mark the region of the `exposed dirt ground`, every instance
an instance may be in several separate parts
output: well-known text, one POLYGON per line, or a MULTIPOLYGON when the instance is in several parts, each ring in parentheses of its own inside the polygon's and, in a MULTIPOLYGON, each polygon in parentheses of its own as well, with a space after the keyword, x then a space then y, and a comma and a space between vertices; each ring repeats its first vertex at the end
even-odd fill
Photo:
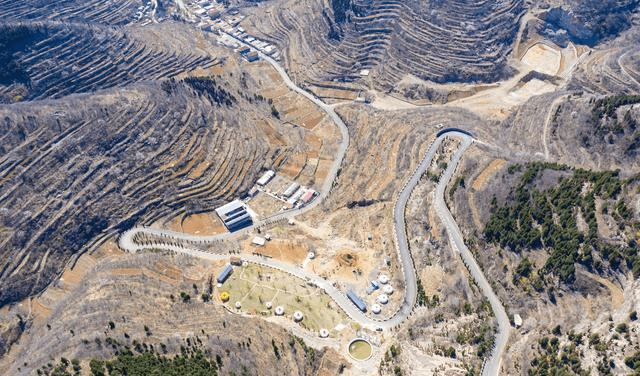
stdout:
MULTIPOLYGON (((27 374, 51 360, 61 357, 81 359, 84 366, 88 368, 87 357, 111 357, 111 347, 98 344, 108 337, 126 343, 136 340, 154 344, 165 343, 170 353, 178 351, 183 338, 198 336, 202 339, 212 339, 206 345, 224 357, 224 348, 238 350, 235 341, 248 335, 252 338, 251 345, 259 351, 253 354, 245 353, 243 362, 257 362, 250 367, 264 367, 258 364, 271 362, 271 338, 287 343, 287 332, 265 325, 264 321, 246 318, 241 315, 228 313, 215 303, 202 303, 199 293, 207 290, 207 280, 223 263, 211 263, 196 259, 155 254, 126 255, 116 250, 113 243, 107 243, 96 252, 81 256, 73 270, 65 270, 64 278, 55 286, 50 286, 44 294, 25 306, 12 308, 31 314, 34 319, 23 340, 13 346, 10 353, 0 360, 0 371, 4 374, 27 374), (16 358, 26 359, 24 354, 29 354, 28 361, 17 370, 16 358), (191 295, 191 302, 183 303, 180 297, 181 291, 191 295), (115 322, 115 329, 109 329, 108 321, 115 322), (248 333, 247 328, 255 328, 256 332, 248 333), (150 327, 146 334, 142 327, 150 327), (32 332, 42 335, 30 336, 32 332)), ((307 312, 308 329, 315 329, 326 318, 320 309, 307 312)), ((313 309, 308 302, 327 304, 325 299, 302 300, 301 310, 313 309)), ((228 359, 227 372, 239 372, 233 361, 228 359)), ((296 367, 296 360, 287 360, 287 367, 296 367)), ((341 356, 333 352, 332 359, 340 362, 341 356)), ((291 295, 291 310, 298 305, 291 295)), ((334 316, 339 320, 339 311, 334 310, 334 316)), ((281 277, 280 283, 288 284, 281 277)))
POLYGON ((561 53, 556 49, 541 43, 537 43, 529 48, 521 60, 522 62, 538 72, 550 75, 556 75, 560 68, 561 58, 561 53))
POLYGON ((182 232, 195 235, 208 236, 226 232, 224 225, 217 215, 213 212, 206 212, 208 213, 203 213, 186 216, 179 216, 167 223, 166 227, 173 231, 182 232))
POLYGON ((267 241, 264 246, 258 246, 252 245, 247 242, 246 247, 249 249, 254 248, 255 252, 285 261, 289 262, 295 265, 299 264, 307 257, 309 250, 306 244, 300 241, 293 241, 285 239, 277 239, 275 240, 267 241))
MULTIPOLYGON (((614 325, 627 322, 630 311, 640 309, 640 283, 629 275, 601 276, 577 266, 578 291, 562 287, 555 291, 559 302, 553 304, 531 288, 514 289, 510 284, 514 270, 525 256, 538 267, 549 259, 548 252, 513 252, 493 246, 477 246, 490 213, 489 200, 494 196, 500 205, 508 198, 515 178, 505 172, 507 164, 535 159, 571 161, 572 165, 589 166, 591 148, 575 147, 588 161, 581 165, 557 134, 574 124, 555 117, 566 102, 567 116, 574 118, 570 101, 589 101, 591 97, 573 98, 566 87, 581 88, 570 76, 577 67, 590 74, 603 73, 585 93, 614 93, 616 89, 597 91, 611 83, 619 85, 626 66, 622 55, 610 66, 622 47, 610 46, 601 52, 571 43, 562 48, 537 36, 522 42, 526 14, 509 64, 518 71, 507 80, 486 84, 466 83, 438 84, 407 74, 397 87, 384 92, 361 88, 374 86, 371 78, 356 90, 304 85, 333 106, 348 125, 351 142, 331 194, 318 208, 288 224, 281 222, 262 228, 260 235, 269 234, 273 238, 260 248, 250 243, 255 232, 220 246, 241 254, 255 252, 296 265, 333 281, 342 291, 355 290, 370 307, 381 292, 367 293, 370 283, 384 273, 395 290, 377 318, 396 312, 404 293, 393 231, 392 212, 398 193, 440 128, 459 127, 471 130, 481 142, 468 149, 455 177, 465 177, 465 184, 448 187, 445 197, 466 238, 497 293, 525 322, 514 330, 502 372, 513 375, 530 366, 534 345, 556 325, 586 333, 599 333, 609 346, 608 357, 617 363, 616 373, 624 373, 623 357, 638 346, 637 339, 616 334, 614 325), (416 84, 434 91, 434 99, 399 99, 397 88, 416 84)), ((168 344, 171 352, 177 352, 185 337, 200 336, 225 358, 225 374, 240 373, 240 364, 277 374, 310 374, 303 351, 291 349, 278 367, 273 367, 272 346, 288 343, 290 332, 305 338, 309 345, 340 350, 320 354, 318 375, 336 375, 349 340, 359 335, 371 336, 375 351, 371 361, 356 371, 347 368, 345 375, 384 373, 375 369, 391 344, 400 344, 402 351, 396 360, 406 374, 465 375, 468 368, 480 369, 483 358, 477 354, 479 344, 459 339, 459 335, 494 327, 494 319, 481 309, 482 296, 448 242, 448 237, 433 208, 433 188, 458 143, 448 140, 442 147, 410 198, 406 211, 406 231, 427 305, 416 309, 406 323, 382 334, 361 332, 323 292, 285 273, 253 265, 239 267, 220 288, 207 285, 228 261, 209 262, 168 253, 123 254, 111 240, 92 253, 84 254, 39 296, 0 310, 0 330, 18 313, 31 320, 24 336, 0 362, 0 374, 25 374, 56 357, 112 357, 111 349, 101 344, 109 335, 124 342, 135 339, 168 344), (274 317, 266 302, 285 306, 285 317, 274 317), (320 328, 330 329, 332 338, 324 343, 316 334, 320 328), (295 324, 290 315, 300 309, 306 318, 295 324), (228 303, 219 301, 222 291, 232 294, 228 303), (202 302, 201 293, 212 292, 212 301, 202 302), (447 349, 455 349, 456 357, 444 356, 447 349), (110 320, 116 322, 117 330, 107 329, 110 320)), ((270 162, 248 154, 242 163, 258 163, 260 171, 273 168, 281 179, 278 190, 293 181, 316 189, 325 179, 334 159, 339 132, 329 118, 307 99, 289 90, 266 61, 247 63, 235 53, 224 49, 224 63, 177 76, 235 76, 241 83, 231 91, 254 105, 274 109, 242 120, 260 129, 261 142, 277 150, 270 162)), ((184 151, 158 169, 193 180, 205 179, 223 151, 190 153, 200 140, 193 136, 180 145, 184 151)), ((152 226, 198 235, 212 235, 227 231, 214 212, 188 213, 160 219, 152 226)), ((614 203, 597 198, 595 210, 599 236, 610 238, 623 233, 611 211, 614 203)), ((285 203, 262 192, 248 203, 262 218, 278 211, 285 203)), ((289 51, 287 65, 297 74, 308 65, 306 51, 289 51)), ((203 32, 183 47, 221 52, 203 32)), ((598 358, 592 348, 586 344, 580 349, 584 364, 596 369, 598 358)), ((246 171, 241 175, 211 177, 213 183, 244 179, 246 171)), ((248 139, 254 136, 240 129, 224 137, 248 139)), ((291 45, 303 45, 307 35, 298 35, 291 45)), ((580 228, 587 229, 580 211, 575 215, 580 228)), ((149 31, 156 43, 161 43, 162 35, 149 31)), ((177 113, 176 121, 186 122, 188 115, 177 113)), ((637 322, 630 324, 632 334, 640 330, 637 322)), ((635 216, 640 212, 640 197, 635 204, 635 216)), ((230 120, 216 118, 212 127, 230 120)))

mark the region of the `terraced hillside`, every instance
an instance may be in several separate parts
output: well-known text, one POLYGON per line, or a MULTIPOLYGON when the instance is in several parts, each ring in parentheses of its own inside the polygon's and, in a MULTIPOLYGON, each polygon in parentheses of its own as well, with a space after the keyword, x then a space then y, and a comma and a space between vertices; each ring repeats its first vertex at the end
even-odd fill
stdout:
POLYGON ((543 36, 556 43, 563 46, 570 42, 577 44, 587 45, 592 47, 609 38, 614 37, 634 24, 634 12, 640 3, 638 0, 610 0, 606 1, 586 0, 566 0, 559 3, 549 2, 549 9, 540 13, 540 18, 543 22, 537 29, 543 36), (558 28, 566 31, 558 33, 558 28))
POLYGON ((263 164, 269 165, 277 156, 268 143, 261 142, 265 135, 255 119, 271 115, 267 102, 249 107, 245 100, 236 98, 211 81, 207 85, 195 84, 200 80, 193 79, 183 82, 173 81, 95 95, 78 96, 51 102, 33 102, 1 107, 0 144, 0 248, 2 252, 0 282, 0 307, 40 291, 52 280, 71 257, 87 250, 135 222, 150 223, 162 216, 173 216, 186 211, 210 210, 217 204, 248 189, 263 164), (242 114, 236 109, 244 106, 242 114))
POLYGON ((634 94, 640 90, 640 65, 638 61, 640 50, 637 43, 637 39, 640 34, 640 30, 629 30, 623 37, 611 43, 607 47, 593 53, 585 62, 574 76, 572 83, 574 87, 579 88, 591 93, 606 94, 634 94))
MULTIPOLYGON (((197 283, 199 291, 207 291, 209 275, 221 266, 203 263, 184 257, 169 258, 160 254, 142 254, 130 255, 108 249, 114 245, 107 244, 94 254, 82 256, 73 272, 67 269, 57 286, 51 286, 34 301, 32 313, 35 317, 29 329, 32 335, 25 335, 0 361, 0 373, 4 375, 36 375, 36 370, 58 362, 61 358, 78 359, 84 370, 83 375, 89 375, 89 359, 110 360, 126 346, 136 353, 149 346, 163 356, 181 353, 181 348, 198 343, 206 352, 206 358, 217 363, 218 375, 248 375, 249 370, 261 369, 260 375, 338 375, 340 364, 346 363, 342 354, 332 349, 317 349, 294 337, 286 330, 257 318, 248 318, 233 314, 214 302, 203 302, 192 286, 197 283), (180 299, 180 292, 192 294, 189 303, 180 299)), ((134 373, 131 367, 128 375, 149 373, 134 373)), ((209 369, 207 375, 215 374, 209 369)))
POLYGON ((408 74, 436 82, 495 81, 510 74, 506 62, 518 29, 519 19, 525 13, 524 2, 519 0, 494 2, 490 1, 428 2, 385 0, 336 1, 326 8, 314 1, 302 2, 299 6, 271 8, 270 18, 252 19, 255 26, 274 41, 286 47, 286 58, 300 79, 316 83, 325 83, 329 81, 352 82, 361 78, 361 70, 370 70, 382 87, 392 86, 408 74), (295 64, 304 65, 298 69, 295 64))
POLYGON ((52 20, 85 23, 97 23, 111 25, 120 25, 128 23, 134 20, 137 8, 151 2, 140 0, 111 0, 105 1, 91 0, 87 1, 69 0, 52 1, 34 0, 17 1, 9 0, 1 0, 0 5, 0 20, 10 21, 25 20, 52 20))
POLYGON ((82 25, 37 22, 24 24, 8 24, 0 25, 0 44, 3 48, 0 58, 6 68, 0 75, 0 99, 5 103, 10 103, 15 101, 51 98, 59 98, 69 94, 88 92, 118 86, 125 86, 143 80, 156 80, 171 77, 183 72, 213 66, 216 62, 215 57, 205 54, 201 51, 177 51, 164 46, 151 45, 142 40, 127 29, 116 29, 82 25))

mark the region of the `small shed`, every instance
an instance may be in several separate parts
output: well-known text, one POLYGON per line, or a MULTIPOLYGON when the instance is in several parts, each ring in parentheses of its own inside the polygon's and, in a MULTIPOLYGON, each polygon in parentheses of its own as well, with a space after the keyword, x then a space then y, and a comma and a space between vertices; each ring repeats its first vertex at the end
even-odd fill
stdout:
POLYGON ((230 259, 230 263, 231 265, 240 266, 242 265, 242 259, 240 257, 236 256, 231 256, 230 259))
POLYGON ((247 61, 252 62, 259 60, 259 56, 257 52, 252 52, 246 55, 246 57, 247 61))
POLYGON ((523 321, 520 315, 519 314, 515 314, 514 317, 514 326, 517 328, 523 325, 523 321))
POLYGON ((311 201, 315 195, 316 193, 315 191, 311 190, 309 190, 302 196, 300 200, 305 204, 311 201))
POLYGON ((266 241, 265 237, 255 236, 252 241, 252 245, 253 244, 257 246, 264 246, 264 245, 266 241))
POLYGON ((254 188, 253 186, 249 192, 248 191, 248 196, 254 198, 259 192, 258 188, 254 186, 254 188))

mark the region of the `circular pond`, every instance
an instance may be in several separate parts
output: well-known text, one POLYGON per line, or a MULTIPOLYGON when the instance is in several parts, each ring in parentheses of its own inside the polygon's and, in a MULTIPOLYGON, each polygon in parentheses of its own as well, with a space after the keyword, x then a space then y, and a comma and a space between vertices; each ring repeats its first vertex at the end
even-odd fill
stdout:
POLYGON ((354 359, 359 360, 366 360, 370 358, 372 354, 372 348, 370 343, 363 339, 354 339, 349 345, 349 353, 354 359))

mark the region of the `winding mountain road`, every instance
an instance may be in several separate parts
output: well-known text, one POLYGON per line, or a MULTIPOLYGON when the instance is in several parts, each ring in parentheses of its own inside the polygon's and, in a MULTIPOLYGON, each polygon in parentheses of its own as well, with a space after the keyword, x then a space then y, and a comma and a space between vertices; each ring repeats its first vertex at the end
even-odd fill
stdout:
MULTIPOLYGON (((397 250, 405 285, 404 299, 397 312, 387 319, 376 319, 365 315, 331 282, 295 266, 276 260, 255 255, 243 255, 243 260, 284 271, 304 280, 324 290, 344 311, 353 320, 373 330, 380 328, 389 329, 402 323, 412 311, 417 299, 417 288, 416 273, 407 240, 405 221, 405 208, 412 192, 431 163, 442 140, 448 137, 461 138, 461 146, 452 159, 437 186, 435 203, 437 212, 446 228, 453 246, 458 250, 476 282, 490 302, 499 322, 499 330, 494 351, 483 371, 483 375, 498 375, 501 357, 508 337, 509 321, 499 300, 492 290, 470 252, 464 244, 463 238, 444 201, 444 191, 463 153, 473 143, 473 138, 466 133, 452 129, 439 132, 439 136, 431 143, 424 157, 399 194, 393 211, 397 250)), ((308 206, 298 209, 281 212, 241 231, 211 236, 198 236, 173 231, 140 227, 133 228, 123 233, 119 239, 119 246, 128 251, 136 251, 151 248, 158 248, 206 259, 216 260, 227 259, 229 255, 212 253, 201 250, 198 246, 231 238, 255 228, 278 220, 291 218, 313 209, 325 199, 331 190, 349 143, 349 136, 347 127, 330 105, 326 104, 291 81, 286 72, 276 61, 265 55, 260 53, 260 57, 271 64, 281 76, 288 87, 307 98, 324 110, 340 129, 342 138, 336 156, 329 173, 319 192, 319 196, 308 206), (136 242, 136 236, 145 234, 163 237, 172 241, 150 244, 140 244, 136 242)))
POLYGON ((472 254, 465 244, 459 229, 444 200, 445 191, 448 183, 452 177, 456 167, 460 160, 465 150, 471 145, 472 141, 470 138, 465 138, 462 142, 458 150, 454 155, 447 168, 442 175, 434 193, 436 210, 440 219, 446 228, 451 246, 458 251, 461 257, 478 286, 489 301, 498 323, 498 330, 494 345, 494 349, 492 355, 485 364, 482 375, 499 375, 501 360, 509 337, 510 327, 510 322, 505 310, 501 302, 486 279, 481 269, 475 260, 472 254))

